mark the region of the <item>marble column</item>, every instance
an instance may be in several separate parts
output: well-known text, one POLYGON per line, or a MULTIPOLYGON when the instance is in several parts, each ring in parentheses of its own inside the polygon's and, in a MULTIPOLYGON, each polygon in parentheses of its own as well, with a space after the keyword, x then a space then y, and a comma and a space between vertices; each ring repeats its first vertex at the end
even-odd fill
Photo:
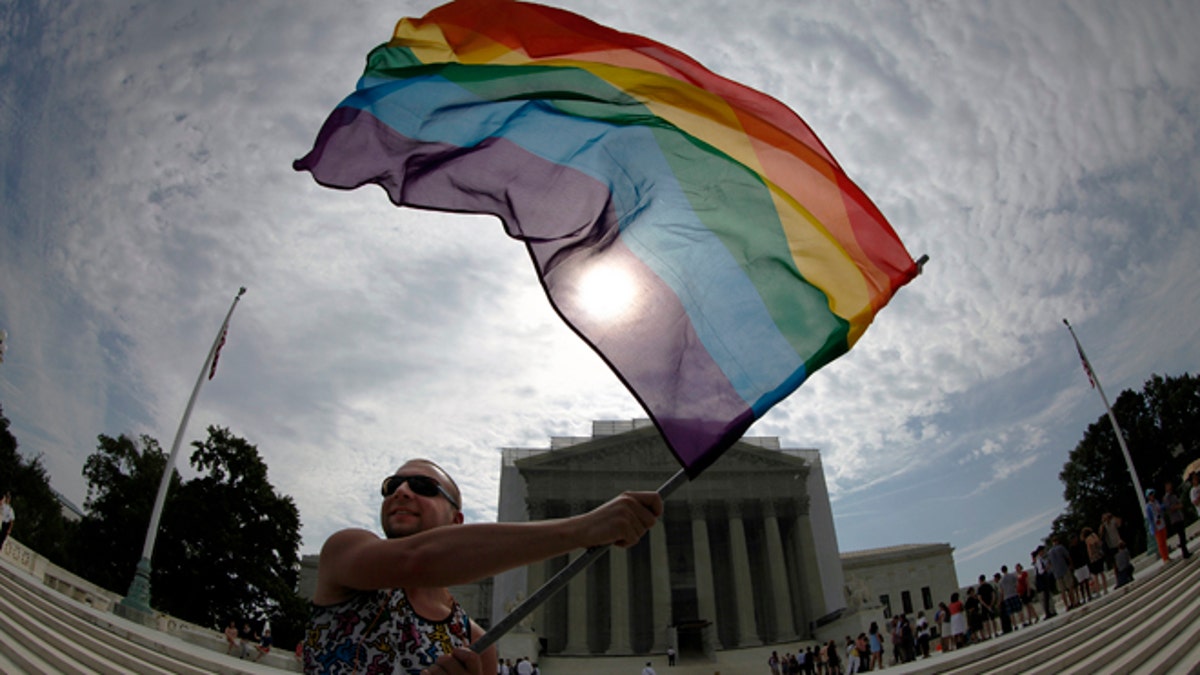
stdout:
POLYGON ((606 653, 613 655, 627 655, 632 653, 632 649, 630 625, 628 553, 626 549, 611 545, 608 550, 611 600, 609 617, 611 641, 606 653))
POLYGON ((667 629, 671 622, 671 600, 670 571, 664 518, 657 522, 649 531, 650 541, 650 557, 652 596, 653 640, 652 653, 664 653, 667 647, 667 629))
POLYGON ((795 551, 798 571, 802 587, 804 614, 809 623, 826 614, 822 582, 808 510, 803 509, 798 512, 794 528, 793 543, 795 551))
POLYGON ((734 574, 734 587, 737 606, 738 628, 738 647, 756 646, 761 644, 754 612, 753 591, 747 543, 742 518, 744 509, 740 503, 729 502, 729 516, 731 560, 734 574))
POLYGON ((774 502, 763 502, 764 514, 764 528, 766 537, 770 583, 770 594, 775 615, 776 633, 772 638, 777 642, 794 640, 796 636, 792 610, 792 595, 789 588, 781 534, 779 528, 779 524, 774 502))
POLYGON ((710 633, 715 640, 714 649, 722 649, 718 629, 718 618, 716 606, 714 579, 707 523, 707 514, 703 504, 699 502, 689 503, 692 529, 693 558, 699 614, 701 619, 706 619, 712 623, 710 633))
MULTIPOLYGON (((526 591, 521 601, 529 597, 545 583, 547 561, 538 561, 526 566, 526 591)), ((547 635, 544 618, 545 613, 543 606, 539 606, 530 613, 527 622, 535 633, 542 637, 547 635)), ((526 504, 530 522, 546 519, 546 510, 544 502, 531 502, 526 504)))
MULTIPOLYGON (((580 572, 568 583, 567 640, 563 650, 563 654, 580 655, 589 654, 588 633, 588 573, 580 572)), ((587 511, 588 505, 581 501, 573 501, 568 506, 570 514, 579 514, 587 511)), ((569 554, 569 562, 573 562, 585 553, 582 549, 569 554)))

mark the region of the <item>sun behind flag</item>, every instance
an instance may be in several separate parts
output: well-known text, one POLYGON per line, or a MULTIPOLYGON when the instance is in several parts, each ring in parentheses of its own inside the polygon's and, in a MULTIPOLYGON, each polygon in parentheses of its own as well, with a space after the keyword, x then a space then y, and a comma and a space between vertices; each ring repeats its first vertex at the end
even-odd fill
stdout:
POLYGON ((606 361, 648 412, 688 475, 694 478, 763 415, 819 368, 849 350, 897 289, 917 275, 918 267, 877 208, 848 177, 805 123, 776 99, 714 74, 683 53, 643 37, 616 31, 564 10, 508 0, 460 0, 398 23, 392 40, 372 51, 356 90, 329 115, 310 153, 293 165, 327 186, 348 189, 375 182, 386 190, 394 204, 445 211, 492 214, 501 218, 509 235, 525 243, 554 310, 606 361))

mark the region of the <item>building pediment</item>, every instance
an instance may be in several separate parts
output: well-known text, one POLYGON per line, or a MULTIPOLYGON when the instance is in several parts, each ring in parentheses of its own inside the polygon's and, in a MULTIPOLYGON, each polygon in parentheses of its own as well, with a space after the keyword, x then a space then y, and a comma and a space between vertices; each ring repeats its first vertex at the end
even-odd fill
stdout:
MULTIPOLYGON (((673 474, 681 468, 655 428, 645 428, 611 436, 600 437, 564 448, 556 449, 517 460, 515 464, 523 474, 568 471, 572 473, 584 472, 673 474)), ((762 448, 738 441, 702 474, 801 472, 807 476, 808 463, 805 459, 781 451, 762 448)))

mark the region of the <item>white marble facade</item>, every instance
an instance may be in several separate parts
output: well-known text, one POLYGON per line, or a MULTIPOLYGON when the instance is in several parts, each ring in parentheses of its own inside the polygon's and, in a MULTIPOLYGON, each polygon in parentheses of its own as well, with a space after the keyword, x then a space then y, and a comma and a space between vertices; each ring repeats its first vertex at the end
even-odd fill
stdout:
POLYGON ((933 544, 910 544, 844 553, 842 557, 848 600, 851 609, 867 615, 863 618, 880 622, 902 612, 912 618, 923 611, 931 623, 939 602, 949 603, 950 595, 958 590, 957 575, 953 558, 953 549, 948 543, 933 544))
MULTIPOLYGON (((667 501, 665 518, 635 548, 612 549, 534 613, 505 640, 521 644, 517 653, 541 650, 564 655, 662 653, 670 643, 684 653, 807 640, 819 620, 845 609, 844 580, 819 453, 814 450, 780 448, 777 438, 743 438, 695 480, 681 487, 667 501)), ((584 512, 626 489, 656 490, 680 467, 648 420, 594 423, 592 437, 551 439, 550 448, 508 448, 503 451, 498 519, 507 522, 558 517, 584 512)), ((493 587, 492 624, 567 563, 567 556, 495 577, 493 587)))

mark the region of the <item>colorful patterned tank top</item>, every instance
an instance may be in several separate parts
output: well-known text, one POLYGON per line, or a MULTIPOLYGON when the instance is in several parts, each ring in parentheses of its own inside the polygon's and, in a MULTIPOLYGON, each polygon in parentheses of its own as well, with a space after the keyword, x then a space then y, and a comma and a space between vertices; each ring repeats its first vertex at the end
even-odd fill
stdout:
POLYGON ((453 600, 450 616, 440 621, 432 621, 416 614, 402 589, 365 592, 339 604, 327 606, 310 605, 312 610, 304 641, 304 672, 311 674, 344 675, 358 674, 375 675, 407 674, 416 675, 423 669, 432 666, 438 657, 452 651, 453 647, 468 647, 471 641, 470 619, 460 605, 453 600))

